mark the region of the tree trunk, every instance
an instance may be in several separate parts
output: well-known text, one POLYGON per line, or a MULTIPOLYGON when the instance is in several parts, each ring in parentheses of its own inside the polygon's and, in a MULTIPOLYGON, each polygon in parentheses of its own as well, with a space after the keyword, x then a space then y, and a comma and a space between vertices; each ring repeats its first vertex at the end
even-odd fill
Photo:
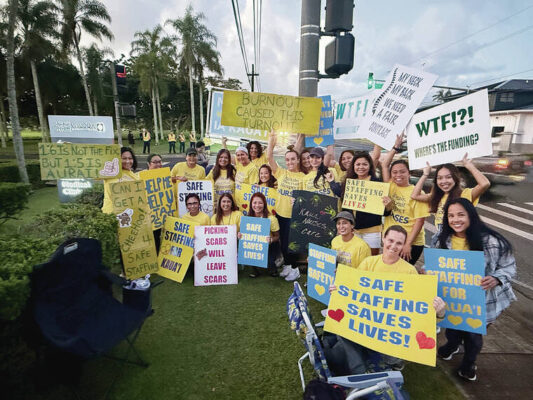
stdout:
POLYGON ((199 77, 199 96, 200 124, 201 137, 203 138, 204 136, 204 122, 203 103, 203 90, 202 79, 203 78, 199 77))
POLYGON ((192 132, 195 133, 195 118, 194 101, 193 80, 192 72, 192 68, 190 66, 189 69, 189 77, 190 93, 191 113, 192 128, 192 132))
POLYGON ((29 180, 25 163, 24 150, 19 121, 18 110, 16 99, 15 70, 14 67, 14 32, 17 15, 18 0, 9 0, 9 13, 7 42, 7 78, 8 98, 10 115, 13 137, 13 145, 20 176, 23 183, 29 184, 29 180))
POLYGON ((122 133, 120 120, 119 109, 119 101, 116 80, 115 65, 112 61, 110 67, 111 76, 112 80, 112 87, 114 100, 115 116, 117 135, 118 144, 122 147, 122 133))
POLYGON ((155 94, 155 90, 153 84, 152 86, 151 95, 153 110, 154 133, 154 134, 156 138, 156 143, 158 143, 158 135, 157 116, 156 105, 155 94))
POLYGON ((80 69, 80 73, 82 80, 89 110, 89 115, 92 116, 94 115, 92 107, 90 95, 88 86, 83 66, 82 56, 80 51, 77 36, 75 31, 73 35, 80 69))
POLYGON ((7 147, 3 145, 5 141, 6 143, 9 139, 7 124, 7 118, 4 103, 4 97, 3 93, 0 97, 0 117, 1 121, 0 122, 2 130, 2 131, 3 136, 1 137, 6 139, 2 141, 2 147, 7 147))
POLYGON ((97 116, 98 116, 98 109, 96 96, 95 95, 93 101, 93 105, 94 115, 97 116))
POLYGON ((162 142, 164 139, 164 132, 162 118, 161 106, 160 99, 159 88, 157 85, 155 88, 156 92, 156 96, 157 106, 159 118, 159 125, 160 133, 161 137, 160 138, 162 142))
POLYGON ((34 87, 35 92, 35 96, 38 113, 39 121, 42 137, 42 142, 50 142, 50 139, 46 119, 45 119, 40 88, 37 71, 36 64, 34 60, 30 60, 31 69, 34 87))

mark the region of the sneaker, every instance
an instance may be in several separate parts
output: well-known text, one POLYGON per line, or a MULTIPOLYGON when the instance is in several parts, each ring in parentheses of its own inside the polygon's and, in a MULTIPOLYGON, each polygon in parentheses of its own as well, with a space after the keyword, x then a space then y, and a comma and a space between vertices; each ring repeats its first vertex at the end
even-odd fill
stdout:
POLYGON ((457 370, 457 374, 462 378, 469 381, 476 381, 477 377, 476 373, 477 367, 478 366, 474 365, 466 371, 464 371, 460 368, 457 370))
POLYGON ((282 255, 280 253, 280 255, 275 261, 276 268, 277 267, 281 267, 283 265, 284 259, 282 255))
POLYGON ((284 265, 282 270, 280 274, 278 274, 282 277, 286 277, 292 269, 292 266, 290 265, 284 265))
POLYGON ((437 336, 441 331, 441 329, 438 325, 436 328, 436 332, 437 336))
POLYGON ((450 351, 445 348, 445 346, 443 346, 439 348, 437 353, 440 358, 444 360, 448 361, 452 359, 453 355, 459 353, 459 347, 450 351))
POLYGON ((401 371, 403 370, 405 366, 405 362, 404 361, 400 361, 396 363, 389 366, 395 371, 401 371))
POLYGON ((300 276, 300 272, 298 268, 292 268, 288 274, 285 278, 286 281, 293 281, 299 278, 300 276))

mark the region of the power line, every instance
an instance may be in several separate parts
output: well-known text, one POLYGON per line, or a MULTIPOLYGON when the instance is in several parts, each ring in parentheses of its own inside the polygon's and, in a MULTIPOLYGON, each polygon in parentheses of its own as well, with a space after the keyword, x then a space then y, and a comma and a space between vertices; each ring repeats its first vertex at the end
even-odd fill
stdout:
POLYGON ((242 55, 245 69, 246 75, 251 86, 251 81, 250 79, 248 62, 246 52, 243 33, 242 30, 242 25, 240 17, 240 12, 238 2, 238 0, 232 0, 232 4, 236 26, 238 36, 242 55))
POLYGON ((528 72, 533 71, 533 67, 532 69, 530 69, 514 73, 498 77, 489 79, 487 80, 475 82, 470 84, 469 86, 472 86, 488 82, 495 80, 499 80, 505 78, 511 77, 517 75, 528 72))

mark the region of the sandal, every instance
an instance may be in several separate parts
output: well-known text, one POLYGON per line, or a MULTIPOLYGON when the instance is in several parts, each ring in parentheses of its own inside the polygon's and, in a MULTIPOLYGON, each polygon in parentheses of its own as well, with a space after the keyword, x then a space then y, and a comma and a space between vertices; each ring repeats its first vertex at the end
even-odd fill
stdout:
POLYGON ((259 274, 254 272, 255 273, 250 273, 249 276, 251 278, 255 278, 259 277, 259 274))

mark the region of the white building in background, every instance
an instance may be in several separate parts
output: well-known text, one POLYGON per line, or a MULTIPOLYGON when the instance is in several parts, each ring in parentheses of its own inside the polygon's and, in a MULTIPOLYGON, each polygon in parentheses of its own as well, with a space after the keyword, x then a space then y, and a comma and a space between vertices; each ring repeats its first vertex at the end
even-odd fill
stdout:
POLYGON ((522 109, 499 111, 490 111, 490 125, 492 130, 493 144, 494 151, 508 151, 520 153, 529 153, 533 154, 533 105, 528 109, 522 109))

